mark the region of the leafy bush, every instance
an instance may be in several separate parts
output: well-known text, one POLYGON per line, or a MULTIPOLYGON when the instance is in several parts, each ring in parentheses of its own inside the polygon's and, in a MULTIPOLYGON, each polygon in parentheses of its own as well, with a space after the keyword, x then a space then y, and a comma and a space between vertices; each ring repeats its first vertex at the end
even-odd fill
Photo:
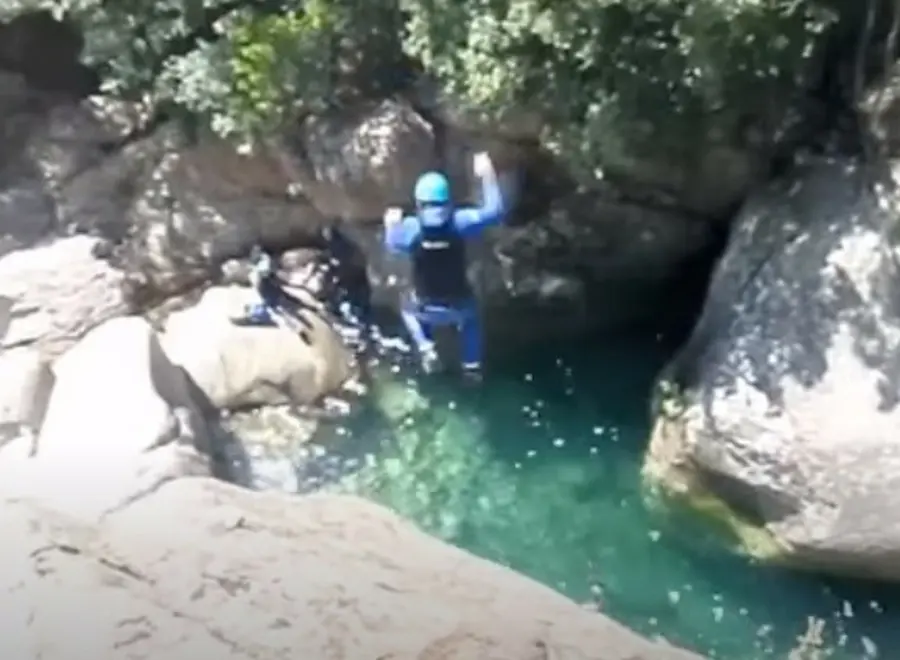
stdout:
POLYGON ((85 31, 85 62, 102 70, 107 91, 123 95, 148 94, 158 103, 199 116, 219 134, 244 137, 269 130, 287 113, 327 112, 370 84, 393 90, 406 82, 400 48, 440 82, 448 93, 475 111, 495 120, 519 109, 535 113, 543 120, 542 141, 587 178, 645 155, 686 151, 712 139, 735 140, 749 121, 778 122, 791 91, 803 82, 833 15, 814 0, 494 0, 128 0, 116 2, 97 0, 4 0, 0 16, 35 8, 61 9, 85 31))
POLYGON ((698 131, 708 129, 714 117, 717 131, 727 137, 739 131, 746 115, 766 114, 768 103, 783 101, 791 89, 802 83, 834 14, 803 0, 579 0, 563 3, 540 0, 406 0, 404 5, 411 17, 407 47, 441 82, 449 92, 497 118, 517 107, 532 108, 547 120, 543 141, 590 178, 598 168, 628 160, 644 151, 680 150, 697 141, 698 131))
POLYGON ((196 116, 221 135, 244 138, 271 130, 287 113, 303 114, 327 111, 373 82, 372 66, 392 66, 400 55, 399 13, 392 3, 373 3, 356 0, 127 0, 118 3, 99 0, 75 0, 61 5, 53 0, 7 0, 0 8, 0 18, 9 18, 24 11, 49 10, 76 23, 86 37, 82 61, 102 72, 105 92, 125 97, 147 97, 158 106, 196 116))

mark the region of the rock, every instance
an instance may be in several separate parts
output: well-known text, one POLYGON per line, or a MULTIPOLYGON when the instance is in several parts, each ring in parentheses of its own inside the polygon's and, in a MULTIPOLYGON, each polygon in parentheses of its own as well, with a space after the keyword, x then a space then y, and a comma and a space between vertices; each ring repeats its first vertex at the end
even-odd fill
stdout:
POLYGON ((55 227, 60 231, 90 233, 118 242, 130 237, 132 232, 130 211, 138 194, 172 139, 171 132, 151 130, 152 110, 147 104, 121 101, 101 96, 94 96, 79 102, 58 103, 51 107, 43 121, 30 133, 25 159, 36 172, 44 193, 51 201, 55 227))
POLYGON ((36 455, 26 475, 24 488, 59 508, 88 519, 109 511, 177 476, 210 473, 204 453, 210 449, 206 428, 184 373, 167 359, 152 328, 142 318, 131 316, 110 320, 94 329, 54 364, 56 380, 36 445, 36 455))
POLYGON ((0 436, 19 435, 24 429, 36 433, 41 428, 55 379, 48 362, 39 352, 26 348, 19 348, 0 353, 0 436))
POLYGON ((4 339, 8 331, 12 321, 12 310, 16 301, 10 297, 0 296, 0 342, 4 339))
POLYGON ((309 152, 311 166, 300 165, 277 148, 242 155, 226 142, 210 138, 189 144, 173 124, 153 125, 149 110, 141 104, 125 103, 102 97, 92 97, 82 102, 53 108, 38 128, 32 128, 26 152, 32 186, 43 191, 46 226, 97 234, 120 244, 116 254, 140 301, 176 294, 211 278, 217 266, 259 244, 271 249, 288 248, 316 240, 332 215, 379 218, 386 203, 405 202, 423 161, 410 150, 432 153, 430 144, 416 142, 421 122, 408 107, 388 101, 370 114, 303 127, 303 149, 309 152), (290 194, 293 173, 303 181, 298 194, 290 194))
POLYGON ((214 287, 205 292, 199 303, 194 307, 174 314, 168 319, 163 340, 165 349, 174 362, 182 366, 213 405, 223 410, 256 405, 308 404, 337 389, 351 376, 351 357, 333 328, 319 315, 307 311, 302 316, 307 338, 301 338, 295 331, 276 327, 243 327, 235 325, 231 319, 242 314, 245 305, 257 301, 252 289, 240 287, 214 287))
POLYGON ((122 273, 94 255, 100 240, 82 235, 48 241, 37 247, 17 250, 0 257, 0 296, 13 300, 9 327, 0 347, 31 346, 51 357, 59 355, 92 328, 105 320, 127 313, 128 309, 122 288, 122 273))
POLYGON ((432 128, 407 102, 395 99, 386 99, 372 108, 357 108, 345 115, 310 119, 292 136, 287 137, 280 149, 282 160, 302 194, 326 217, 338 217, 347 220, 379 220, 386 206, 409 204, 415 180, 422 172, 438 165, 436 146, 432 128))
POLYGON ((663 376, 660 408, 645 469, 649 477, 691 497, 709 491, 732 507, 736 533, 753 554, 809 568, 873 578, 900 579, 896 558, 900 550, 900 453, 895 434, 900 422, 900 266, 897 261, 896 224, 899 195, 884 191, 885 169, 837 160, 813 162, 788 179, 751 199, 740 214, 727 251, 715 274, 702 318, 690 341, 663 376))
MULTIPOLYGON (((615 118, 604 128, 605 141, 590 171, 573 172, 581 184, 577 189, 594 193, 601 192, 611 183, 634 203, 645 203, 648 208, 669 209, 713 219, 725 216, 768 176, 774 154, 800 143, 820 127, 821 106, 810 98, 799 94, 770 94, 770 105, 749 109, 743 104, 706 111, 702 117, 692 116, 695 121, 683 122, 684 116, 667 107, 664 115, 654 116, 653 104, 642 113, 627 112, 615 118)), ((427 108, 453 131, 464 134, 478 133, 501 138, 506 144, 545 143, 548 127, 554 125, 554 119, 542 116, 540 107, 511 109, 501 121, 484 122, 484 113, 472 112, 471 106, 442 91, 432 82, 422 80, 416 90, 416 101, 427 108)), ((807 64, 798 72, 797 89, 813 86, 821 73, 819 52, 810 52, 807 64)), ((553 148, 557 156, 565 147, 557 144, 553 148)), ((575 191, 576 186, 568 186, 565 194, 575 191)))
POLYGON ((187 479, 171 483, 95 525, 85 525, 25 502, 0 506, 4 532, 0 570, 0 597, 7 616, 0 645, 5 657, 62 660, 91 657, 115 660, 165 657, 180 660, 208 657, 266 660, 278 658, 436 660, 483 658, 534 660, 589 658, 596 660, 700 660, 697 655, 646 640, 600 614, 583 611, 577 604, 525 577, 432 539, 384 508, 354 498, 327 496, 293 498, 280 494, 250 492, 208 479, 187 479))
POLYGON ((279 163, 266 154, 242 155, 224 142, 208 140, 196 146, 173 145, 167 151, 143 186, 132 210, 132 234, 128 243, 128 262, 150 279, 155 289, 162 292, 176 291, 209 275, 211 269, 228 259, 245 254, 253 245, 260 244, 272 249, 288 247, 311 240, 326 222, 320 213, 302 198, 293 198, 288 195, 289 180, 281 170, 279 163))
MULTIPOLYGON (((274 255, 277 259, 278 277, 287 284, 296 284, 295 289, 304 287, 318 295, 320 292, 318 288, 309 286, 314 283, 315 270, 321 260, 322 253, 314 248, 298 248, 274 255)), ((221 264, 219 279, 221 284, 228 285, 251 286, 250 274, 253 269, 253 265, 250 260, 232 259, 221 264)))
POLYGON ((571 195, 551 202, 547 211, 537 222, 521 227, 505 227, 496 231, 490 259, 486 260, 484 272, 475 276, 482 284, 486 295, 493 298, 504 312, 498 320, 511 330, 525 325, 550 336, 600 328, 606 331, 655 322, 664 326, 683 312, 684 305, 679 303, 690 289, 685 277, 694 262, 710 253, 715 246, 715 228, 705 220, 686 214, 662 210, 652 210, 638 205, 594 195, 571 195), (525 312, 524 319, 516 314, 516 308, 525 312))
POLYGON ((38 172, 27 157, 28 139, 41 121, 40 95, 31 90, 22 76, 3 72, 0 76, 0 140, 3 146, 4 159, 0 171, 0 255, 14 249, 31 245, 57 228, 52 198, 46 194, 38 172))
POLYGON ((99 235, 118 244, 119 263, 130 273, 142 297, 181 292, 203 280, 220 261, 243 254, 254 244, 289 247, 316 233, 324 222, 320 213, 302 199, 288 196, 289 181, 278 160, 264 153, 245 157, 223 142, 212 139, 190 144, 173 123, 160 122, 146 104, 125 102, 97 95, 78 102, 32 90, 17 76, 0 76, 0 118, 3 122, 4 167, 0 168, 0 252, 32 245, 50 235, 78 232, 99 235))
MULTIPOLYGON (((478 282, 489 282, 491 320, 515 329, 552 316, 563 319, 551 329, 581 332, 595 322, 608 329, 658 316, 658 299, 670 299, 669 280, 683 278, 683 264, 706 252, 715 225, 687 213, 654 210, 620 202, 610 191, 571 194, 572 183, 547 156, 509 132, 487 133, 431 124, 432 113, 398 97, 349 107, 338 115, 308 121, 256 151, 243 154, 225 142, 207 137, 191 142, 173 122, 162 121, 146 103, 125 102, 98 95, 77 102, 31 89, 20 78, 0 76, 0 115, 6 164, 0 170, 0 251, 31 247, 48 238, 80 232, 103 238, 115 266, 124 273, 125 297, 133 309, 145 310, 216 279, 222 263, 244 255, 257 243, 275 252, 321 242, 322 229, 337 218, 367 236, 362 242, 373 279, 388 280, 396 268, 385 261, 380 242, 380 218, 386 205, 409 205, 413 183, 422 171, 444 163, 462 201, 477 200, 480 194, 471 172, 472 152, 486 148, 493 156, 510 205, 523 204, 508 220, 513 228, 497 230, 485 248, 472 247, 473 261, 484 265, 478 282), (595 301, 587 292, 592 289, 603 293, 595 301)), ((395 305, 395 291, 385 298, 395 305)))
POLYGON ((870 145, 876 147, 884 157, 895 158, 900 154, 900 63, 894 62, 884 73, 879 80, 873 81, 858 100, 858 115, 854 118, 862 124, 866 138, 870 145))

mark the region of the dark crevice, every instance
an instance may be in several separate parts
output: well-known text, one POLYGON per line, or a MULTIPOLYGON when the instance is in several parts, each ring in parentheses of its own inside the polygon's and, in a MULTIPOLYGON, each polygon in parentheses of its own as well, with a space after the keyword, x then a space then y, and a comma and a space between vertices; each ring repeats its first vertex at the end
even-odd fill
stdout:
POLYGON ((37 90, 81 98, 96 92, 100 87, 100 79, 96 72, 81 64, 79 60, 84 44, 84 38, 77 26, 69 21, 57 21, 49 11, 25 12, 4 24, 0 24, 0 69, 22 75, 30 86, 37 90))

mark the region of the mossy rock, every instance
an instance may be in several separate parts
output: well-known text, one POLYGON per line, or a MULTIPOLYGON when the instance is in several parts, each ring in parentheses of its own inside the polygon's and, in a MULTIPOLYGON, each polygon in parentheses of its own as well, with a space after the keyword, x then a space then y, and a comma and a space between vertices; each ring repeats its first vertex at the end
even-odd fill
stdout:
POLYGON ((696 514, 735 551, 766 563, 786 563, 790 561, 791 550, 775 536, 767 527, 749 519, 732 508, 705 485, 702 476, 692 464, 685 443, 685 431, 681 418, 659 415, 655 423, 642 471, 646 495, 645 501, 652 507, 680 507, 696 514))

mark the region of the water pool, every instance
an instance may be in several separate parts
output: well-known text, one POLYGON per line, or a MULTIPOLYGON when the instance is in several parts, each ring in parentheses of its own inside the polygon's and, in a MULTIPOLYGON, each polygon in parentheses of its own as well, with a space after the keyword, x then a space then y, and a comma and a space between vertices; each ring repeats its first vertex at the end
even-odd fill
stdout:
POLYGON ((406 382, 401 374, 382 378, 365 409, 348 422, 320 427, 316 438, 331 450, 317 461, 305 461, 298 479, 313 488, 335 475, 326 466, 340 465, 341 479, 326 488, 358 494, 386 504, 443 539, 529 575, 582 602, 596 602, 608 614, 636 629, 725 660, 785 659, 811 616, 826 620, 827 644, 836 648, 834 658, 894 657, 900 642, 900 590, 826 581, 815 577, 756 565, 732 553, 704 522, 648 499, 639 482, 641 455, 649 434, 648 397, 653 377, 668 355, 668 347, 651 338, 630 338, 571 347, 557 355, 543 350, 515 364, 503 365, 478 389, 464 388, 451 377, 406 382))

